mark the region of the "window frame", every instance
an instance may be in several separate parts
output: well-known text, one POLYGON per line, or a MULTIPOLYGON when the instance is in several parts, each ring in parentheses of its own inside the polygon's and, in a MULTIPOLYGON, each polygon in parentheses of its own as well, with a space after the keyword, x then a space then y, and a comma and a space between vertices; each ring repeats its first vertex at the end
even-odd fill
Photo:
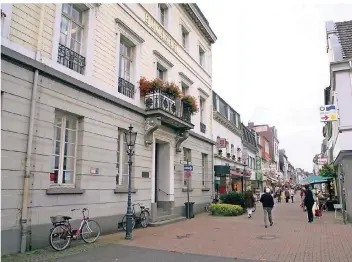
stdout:
POLYGON ((206 99, 204 97, 200 96, 199 101, 199 108, 200 118, 200 122, 204 124, 205 122, 205 111, 206 105, 205 107, 206 99))
POLYGON ((73 3, 63 3, 62 6, 60 21, 60 30, 59 35, 60 33, 59 43, 61 44, 61 37, 62 33, 61 30, 61 26, 64 16, 68 21, 68 29, 66 39, 66 44, 62 44, 63 45, 82 56, 84 56, 83 44, 84 40, 84 33, 85 29, 84 25, 85 21, 85 11, 87 10, 82 10, 82 8, 78 8, 78 5, 73 3), (78 52, 71 47, 72 31, 71 33, 73 23, 77 25, 77 26, 81 28, 81 40, 80 45, 79 52, 78 52), (71 9, 75 8, 75 10, 79 12, 82 20, 79 22, 74 20, 73 17, 68 14, 64 12, 64 6, 67 5, 71 6, 71 9), (67 42, 69 42, 69 46, 68 47, 67 42))
POLYGON ((169 6, 165 3, 158 3, 158 22, 166 29, 167 29, 169 20, 169 6), (163 23, 161 18, 162 16, 162 12, 161 14, 162 9, 164 12, 163 18, 163 23))
POLYGON ((129 41, 128 40, 123 34, 121 34, 120 39, 119 48, 120 46, 119 59, 119 67, 118 76, 125 80, 126 81, 133 84, 134 78, 134 66, 135 54, 134 56, 135 49, 135 45, 129 41), (121 72, 121 59, 125 59, 130 62, 129 71, 129 79, 126 79, 126 75, 125 74, 126 70, 124 70, 124 74, 122 77, 121 72), (130 57, 126 56, 128 55, 121 54, 121 45, 125 46, 128 49, 130 49, 130 57))
POLYGON ((204 153, 201 154, 202 158, 202 187, 206 187, 206 182, 208 181, 206 181, 208 174, 207 163, 208 155, 204 153))
POLYGON ((158 62, 157 61, 156 70, 156 77, 159 78, 163 81, 167 81, 167 77, 168 69, 160 63, 158 62), (162 76, 163 75, 161 79, 160 76, 160 72, 162 72, 162 76))
POLYGON ((117 164, 119 165, 118 169, 116 173, 116 187, 125 188, 129 187, 128 186, 128 178, 129 174, 128 173, 129 169, 128 164, 128 157, 126 162, 125 164, 123 160, 124 158, 123 156, 124 152, 127 156, 127 152, 123 149, 127 149, 127 147, 125 139, 125 132, 126 130, 119 128, 118 127, 118 131, 117 146, 118 146, 117 151, 118 163, 116 163, 116 170, 117 168, 117 164), (127 174, 123 174, 124 166, 126 164, 127 164, 127 174), (126 176, 127 178, 127 183, 123 185, 123 177, 126 176), (126 144, 126 148, 124 147, 126 144))
POLYGON ((205 56, 206 52, 204 48, 200 45, 199 45, 198 49, 199 61, 198 61, 200 66, 203 68, 205 68, 205 56))
MULTIPOLYGON (((53 123, 54 130, 53 147, 52 160, 58 156, 59 156, 58 174, 57 179, 57 183, 51 183, 50 179, 49 177, 49 182, 51 187, 59 187, 57 186, 66 187, 74 187, 76 182, 77 158, 78 138, 79 118, 75 115, 59 111, 56 111, 55 114, 54 125, 53 123), (63 169, 64 161, 65 154, 64 153, 65 147, 66 129, 66 123, 67 117, 76 119, 76 123, 75 130, 69 129, 71 131, 75 131, 75 141, 73 161, 73 171, 72 169, 73 174, 72 183, 63 183, 64 171, 63 169), (61 118, 61 123, 60 130, 61 128, 60 139, 60 146, 59 155, 53 154, 56 153, 56 134, 55 130, 58 126, 56 124, 56 120, 57 116, 61 118)), ((54 173, 54 169, 52 165, 51 173, 54 173)))
POLYGON ((189 51, 189 38, 190 32, 182 23, 181 25, 181 44, 183 48, 187 51, 189 51))

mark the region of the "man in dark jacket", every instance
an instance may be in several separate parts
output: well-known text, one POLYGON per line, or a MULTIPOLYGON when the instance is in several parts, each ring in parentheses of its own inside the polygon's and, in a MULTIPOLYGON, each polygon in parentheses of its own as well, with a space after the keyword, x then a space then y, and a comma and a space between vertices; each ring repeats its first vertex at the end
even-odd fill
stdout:
POLYGON ((252 192, 251 187, 248 187, 244 197, 245 205, 245 206, 247 209, 248 218, 250 218, 252 217, 252 213, 255 206, 255 202, 253 190, 252 192))
POLYGON ((308 222, 311 223, 313 222, 313 211, 312 209, 315 201, 314 200, 313 193, 310 188, 308 185, 306 188, 304 202, 305 207, 306 205, 308 217, 308 222))
POLYGON ((270 193, 270 189, 268 188, 267 187, 265 193, 261 196, 260 201, 262 203, 264 212, 264 218, 265 228, 269 227, 268 226, 268 222, 267 220, 269 219, 270 226, 274 225, 273 224, 272 215, 272 210, 274 206, 274 200, 271 194, 270 193))

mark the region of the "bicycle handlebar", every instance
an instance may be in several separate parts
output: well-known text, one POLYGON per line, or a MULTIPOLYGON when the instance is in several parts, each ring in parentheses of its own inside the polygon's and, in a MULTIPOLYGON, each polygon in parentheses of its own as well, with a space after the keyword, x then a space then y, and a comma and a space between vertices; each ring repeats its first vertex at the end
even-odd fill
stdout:
POLYGON ((77 208, 78 209, 73 209, 71 210, 72 212, 78 210, 76 211, 81 210, 82 212, 82 213, 86 211, 88 211, 88 209, 86 208, 81 209, 77 208))

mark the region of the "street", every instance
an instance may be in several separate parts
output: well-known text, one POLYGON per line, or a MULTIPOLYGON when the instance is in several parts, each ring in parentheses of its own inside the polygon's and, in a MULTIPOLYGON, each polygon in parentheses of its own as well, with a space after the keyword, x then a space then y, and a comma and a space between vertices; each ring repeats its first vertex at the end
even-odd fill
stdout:
POLYGON ((246 215, 238 217, 213 217, 207 214, 197 215, 194 219, 156 228, 140 229, 133 231, 133 241, 127 241, 123 239, 124 233, 102 236, 95 247, 86 246, 77 251, 75 247, 71 247, 62 254, 52 251, 47 251, 44 256, 40 255, 26 256, 6 259, 2 261, 117 261, 121 262, 138 261, 180 261, 184 262, 191 261, 205 261, 223 262, 236 260, 237 261, 276 261, 299 262, 306 261, 333 262, 337 261, 342 262, 352 261, 352 225, 343 225, 340 219, 334 220, 334 212, 324 212, 322 219, 315 219, 313 224, 307 224, 306 215, 299 207, 299 198, 297 194, 295 203, 276 203, 273 212, 274 226, 265 228, 263 222, 263 211, 258 202, 256 211, 250 220, 246 215))

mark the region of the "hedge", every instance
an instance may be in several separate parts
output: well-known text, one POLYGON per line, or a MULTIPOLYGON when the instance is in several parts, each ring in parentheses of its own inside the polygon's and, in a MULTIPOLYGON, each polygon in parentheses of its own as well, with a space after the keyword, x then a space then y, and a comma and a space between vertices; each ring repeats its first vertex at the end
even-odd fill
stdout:
POLYGON ((231 191, 227 193, 220 196, 220 199, 222 202, 223 203, 235 205, 239 205, 243 207, 244 207, 244 193, 242 192, 235 192, 231 191))
POLYGON ((224 204, 211 204, 209 208, 213 216, 238 216, 243 214, 244 213, 244 209, 242 207, 238 205, 224 204))

